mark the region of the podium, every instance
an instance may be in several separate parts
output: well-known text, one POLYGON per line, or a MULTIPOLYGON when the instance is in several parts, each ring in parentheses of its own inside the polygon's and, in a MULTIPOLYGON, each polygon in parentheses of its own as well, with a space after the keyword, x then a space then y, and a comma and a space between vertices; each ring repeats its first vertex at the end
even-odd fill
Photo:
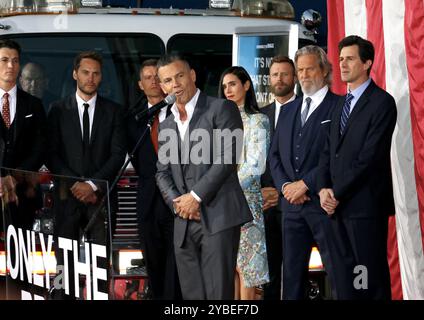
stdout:
POLYGON ((109 299, 110 295, 108 291, 112 266, 111 225, 111 205, 109 197, 108 181, 90 179, 99 189, 89 201, 79 201, 72 192, 72 187, 80 178, 53 175, 47 172, 32 172, 2 168, 1 182, 3 190, 2 200, 2 245, 5 254, 0 254, 0 277, 4 277, 4 294, 0 295, 11 300, 28 299, 40 300, 45 299, 109 299), (93 220, 90 229, 83 235, 83 231, 89 220, 93 220))

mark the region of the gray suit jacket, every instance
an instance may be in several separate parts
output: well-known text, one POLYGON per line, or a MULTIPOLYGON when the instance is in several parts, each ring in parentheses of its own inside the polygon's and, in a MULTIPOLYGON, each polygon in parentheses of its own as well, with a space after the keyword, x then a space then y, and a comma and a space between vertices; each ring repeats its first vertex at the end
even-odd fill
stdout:
MULTIPOLYGON (((237 151, 235 139, 213 139, 214 135, 221 130, 228 129, 232 132, 237 129, 242 135, 243 123, 238 109, 234 102, 214 98, 200 93, 192 118, 189 124, 189 132, 191 136, 196 132, 202 134, 202 139, 190 139, 189 150, 195 155, 201 155, 202 161, 198 163, 193 163, 193 157, 185 164, 181 164, 181 161, 166 163, 166 158, 170 154, 168 149, 177 148, 180 142, 177 125, 172 114, 160 124, 159 149, 156 178, 157 184, 167 205, 173 210, 173 199, 192 190, 201 198, 201 222, 203 227, 210 235, 232 227, 251 221, 253 218, 242 190, 240 186, 237 174, 237 161, 241 152, 242 139, 237 151), (203 136, 207 133, 207 137, 203 136)), ((181 246, 184 240, 187 221, 176 216, 174 233, 176 244, 181 246)))

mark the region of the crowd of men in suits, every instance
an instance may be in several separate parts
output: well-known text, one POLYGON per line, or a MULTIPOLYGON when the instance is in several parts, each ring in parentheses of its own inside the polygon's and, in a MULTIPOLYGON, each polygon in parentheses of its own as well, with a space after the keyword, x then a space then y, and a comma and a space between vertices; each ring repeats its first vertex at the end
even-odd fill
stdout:
MULTIPOLYGON (((253 219, 237 177, 237 165, 240 154, 237 139, 215 141, 208 146, 202 162, 183 161, 184 151, 194 148, 190 133, 200 128, 213 137, 216 129, 232 132, 244 129, 236 103, 207 96, 196 87, 196 74, 187 61, 177 56, 165 56, 158 60, 145 60, 141 66, 139 86, 146 98, 136 106, 138 111, 147 110, 162 101, 166 95, 176 95, 175 103, 157 112, 151 120, 126 117, 122 107, 96 93, 102 78, 102 58, 97 52, 82 52, 74 60, 73 77, 77 85, 76 92, 52 104, 46 117, 41 101, 17 87, 21 47, 13 40, 0 40, 0 88, 2 120, 0 134, 1 165, 5 167, 36 172, 44 163, 53 174, 78 177, 78 181, 66 186, 72 196, 57 195, 56 226, 54 234, 75 239, 93 215, 93 208, 107 192, 97 179, 112 182, 123 164, 127 152, 133 150, 146 126, 150 126, 150 137, 143 140, 136 151, 132 162, 139 178, 137 210, 148 275, 154 299, 234 299, 234 274, 241 226, 253 219), (169 142, 161 132, 176 132, 177 164, 169 160, 164 147, 169 142)), ((332 68, 324 51, 316 46, 307 46, 298 50, 293 61, 283 56, 275 56, 270 68, 270 87, 276 100, 261 110, 270 118, 272 141, 265 172, 261 180, 270 282, 264 286, 264 299, 307 299, 308 265, 312 245, 317 242, 335 299, 390 299, 390 278, 386 254, 388 215, 394 214, 390 165, 390 144, 396 120, 396 106, 393 98, 375 84, 369 76, 374 58, 373 43, 356 36, 349 36, 340 41, 339 47, 341 76, 348 86, 348 95, 341 97, 331 92, 332 68), (366 275, 359 284, 355 277, 358 266, 366 268, 366 275), (294 92, 297 81, 304 95, 297 98, 294 92)), ((100 217, 90 230, 90 240, 96 243, 106 244, 106 231, 100 217)), ((14 177, 3 174, 0 195, 17 184, 14 177)), ((16 216, 17 222, 30 228, 28 219, 24 216, 16 216)), ((111 195, 112 213, 117 202, 111 195)), ((63 262, 64 256, 58 256, 58 263, 63 262)), ((61 298, 71 295, 62 293, 61 298)))

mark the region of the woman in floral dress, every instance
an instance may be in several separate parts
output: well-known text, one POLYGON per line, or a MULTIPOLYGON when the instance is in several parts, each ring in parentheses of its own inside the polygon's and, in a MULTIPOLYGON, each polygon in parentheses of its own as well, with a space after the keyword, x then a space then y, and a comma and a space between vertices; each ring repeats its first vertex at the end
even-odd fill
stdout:
POLYGON ((264 171, 270 142, 270 126, 268 117, 259 111, 251 79, 247 72, 244 68, 236 66, 225 70, 220 78, 219 95, 235 102, 239 108, 243 122, 244 132, 242 155, 238 167, 238 177, 253 216, 253 221, 242 226, 237 261, 235 281, 235 299, 252 300, 256 299, 256 287, 269 282, 269 276, 266 249, 264 220, 262 208, 262 200, 260 178, 264 171))

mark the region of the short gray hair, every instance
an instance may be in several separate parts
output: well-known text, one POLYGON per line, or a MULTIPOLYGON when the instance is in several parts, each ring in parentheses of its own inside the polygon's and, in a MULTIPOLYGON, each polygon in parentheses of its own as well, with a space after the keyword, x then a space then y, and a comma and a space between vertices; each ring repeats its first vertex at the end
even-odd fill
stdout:
POLYGON ((330 86, 331 85, 332 77, 332 66, 328 59, 326 52, 321 48, 317 46, 313 45, 308 45, 297 50, 295 54, 295 58, 294 58, 296 66, 296 71, 297 69, 297 61, 300 56, 307 55, 314 55, 318 58, 319 65, 322 71, 328 71, 327 75, 324 79, 325 83, 330 86))

